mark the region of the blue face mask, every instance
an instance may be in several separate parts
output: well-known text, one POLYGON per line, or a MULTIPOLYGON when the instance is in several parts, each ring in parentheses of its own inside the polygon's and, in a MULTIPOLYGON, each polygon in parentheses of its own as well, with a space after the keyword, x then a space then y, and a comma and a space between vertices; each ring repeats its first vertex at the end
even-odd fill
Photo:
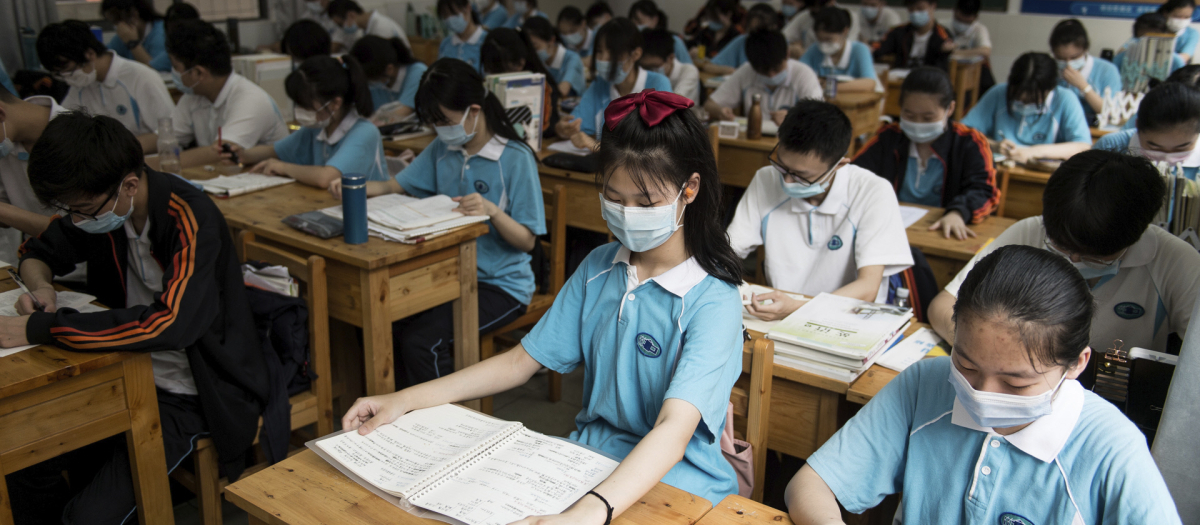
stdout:
MULTIPOLYGON (((470 113, 470 108, 463 115, 462 119, 458 124, 447 126, 436 126, 435 131, 439 139, 449 146, 461 146, 473 139, 476 133, 474 129, 470 134, 465 132, 465 128, 463 124, 470 113)), ((473 128, 477 128, 478 120, 473 128)))
POLYGON ((648 25, 640 24, 636 24, 636 27, 639 32, 643 31, 651 27, 648 25))
POLYGON ((184 95, 189 95, 194 94, 194 89, 195 85, 191 86, 186 86, 182 78, 182 74, 187 73, 187 71, 191 71, 191 68, 183 73, 179 73, 172 68, 171 75, 176 88, 184 95))
POLYGON ((910 23, 915 26, 922 27, 929 23, 930 19, 930 14, 926 11, 915 11, 909 13, 910 19, 910 23))
POLYGON ((1029 104, 1019 101, 1014 101, 1012 104, 1013 113, 1014 112, 1024 117, 1036 116, 1044 113, 1044 107, 1040 104, 1029 104))
POLYGON ((784 192, 790 197, 798 199, 806 199, 818 196, 828 191, 830 185, 828 181, 821 182, 826 176, 837 168, 836 163, 830 170, 817 179, 818 182, 807 184, 796 182, 788 182, 784 177, 783 186, 784 192))
POLYGON ((549 52, 546 50, 537 50, 537 55, 539 59, 544 63, 548 63, 550 59, 549 52))
POLYGON ((787 77, 787 68, 785 67, 781 72, 771 77, 767 77, 764 75, 762 75, 765 83, 772 88, 777 87, 781 85, 786 81, 787 77))
POLYGON ((681 191, 670 205, 651 207, 626 207, 608 200, 601 193, 602 214, 614 236, 630 251, 640 253, 654 249, 666 242, 680 226, 682 219, 676 220, 677 212, 681 191))
POLYGON ((711 20, 707 22, 707 27, 714 32, 724 30, 725 26, 722 22, 718 21, 711 21, 711 20))
POLYGON ((455 34, 460 34, 466 30, 468 26, 466 19, 460 14, 455 14, 455 15, 448 17, 442 19, 443 24, 448 31, 455 34))
POLYGON ((570 34, 563 34, 562 36, 563 42, 569 46, 576 47, 580 45, 584 39, 584 35, 581 33, 574 33, 570 34))
POLYGON ((874 20, 879 14, 879 8, 871 6, 862 6, 861 11, 863 17, 869 20, 874 20))
POLYGON ((357 33, 359 28, 356 24, 349 23, 342 27, 343 31, 347 34, 352 34, 357 33))
POLYGON ((14 152, 15 146, 8 133, 7 128, 7 122, 0 123, 5 133, 5 138, 0 144, 0 159, 5 158, 14 152))
POLYGON ((121 227, 132 214, 133 210, 132 197, 130 199, 130 210, 123 216, 119 216, 115 214, 116 203, 114 198, 113 209, 92 219, 86 219, 74 225, 88 234, 104 234, 115 230, 121 227))
POLYGON ((596 60, 595 64, 596 70, 596 78, 604 79, 615 85, 620 84, 626 80, 629 73, 623 69, 618 67, 615 78, 608 80, 612 67, 612 63, 609 61, 596 60))
POLYGON ((1101 278, 1119 273, 1121 260, 1119 259, 1110 264, 1102 266, 1082 261, 1078 262, 1072 262, 1072 265, 1078 270, 1085 280, 1089 280, 1101 278))
POLYGON ((796 6, 788 4, 782 4, 780 11, 786 18, 790 18, 796 14, 798 10, 796 6))
POLYGON ((949 380, 955 391, 957 400, 976 423, 982 427, 1007 428, 1030 423, 1052 413, 1052 401, 1066 378, 1065 374, 1056 387, 1038 395, 1026 396, 979 391, 974 389, 957 368, 952 364, 949 380))

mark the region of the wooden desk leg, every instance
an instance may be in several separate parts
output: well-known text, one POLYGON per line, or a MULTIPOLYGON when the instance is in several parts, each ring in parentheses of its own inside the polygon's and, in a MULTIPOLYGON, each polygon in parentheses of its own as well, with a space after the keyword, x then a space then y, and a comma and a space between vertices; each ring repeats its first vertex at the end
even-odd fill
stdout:
POLYGON ((833 392, 822 390, 819 400, 816 439, 815 448, 820 448, 827 440, 831 438, 838 428, 838 407, 840 395, 833 392))
POLYGON ((12 507, 7 490, 7 483, 3 474, 4 470, 2 464, 0 464, 0 525, 14 525, 14 519, 12 513, 12 507))
MULTIPOLYGON (((477 280, 476 243, 473 241, 461 243, 459 258, 460 297, 453 302, 455 340, 454 345, 455 359, 455 370, 462 370, 480 361, 477 280)), ((462 403, 466 407, 481 411, 481 400, 472 400, 462 403)))
POLYGON ((996 170, 1000 175, 1000 198, 996 210, 996 215, 1000 217, 1005 217, 1005 207, 1008 196, 1008 192, 1010 177, 1008 170, 996 170))
POLYGON ((144 354, 138 358, 126 360, 123 364, 126 399, 130 417, 130 429, 125 433, 138 512, 140 523, 173 525, 173 510, 168 480, 165 455, 151 361, 149 354, 144 354))
POLYGON ((364 366, 366 378, 366 392, 368 396, 387 394, 395 391, 393 356, 393 347, 392 326, 389 313, 389 271, 387 267, 371 270, 360 271, 360 288, 362 292, 363 320, 364 366))

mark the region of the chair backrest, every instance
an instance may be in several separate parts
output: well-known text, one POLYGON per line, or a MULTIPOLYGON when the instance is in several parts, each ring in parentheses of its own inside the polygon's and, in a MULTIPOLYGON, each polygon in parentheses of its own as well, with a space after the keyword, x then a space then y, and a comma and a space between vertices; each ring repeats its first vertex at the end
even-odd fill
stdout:
POLYGON ((714 124, 708 127, 709 135, 710 140, 714 156, 714 163, 719 162, 719 126, 714 124))
POLYGON ((544 252, 549 255, 550 263, 550 287, 549 294, 556 296, 565 284, 566 252, 566 200, 567 192, 565 186, 557 184, 550 188, 542 187, 545 210, 545 215, 548 225, 548 240, 541 240, 544 252))
POLYGON ((762 502, 765 479, 765 463, 767 455, 767 443, 773 367, 774 343, 770 340, 763 337, 744 342, 742 366, 743 377, 735 384, 730 397, 735 418, 735 428, 740 427, 743 420, 745 440, 752 445, 754 461, 754 487, 752 497, 755 501, 762 502))
POLYGON ((333 417, 331 384, 329 322, 325 262, 324 258, 314 255, 305 258, 276 247, 258 242, 252 232, 244 231, 239 235, 241 261, 263 261, 269 264, 286 267, 290 275, 301 283, 300 292, 308 307, 309 346, 312 370, 318 376, 312 383, 312 391, 317 399, 318 415, 317 419, 318 435, 326 435, 333 432, 333 417))

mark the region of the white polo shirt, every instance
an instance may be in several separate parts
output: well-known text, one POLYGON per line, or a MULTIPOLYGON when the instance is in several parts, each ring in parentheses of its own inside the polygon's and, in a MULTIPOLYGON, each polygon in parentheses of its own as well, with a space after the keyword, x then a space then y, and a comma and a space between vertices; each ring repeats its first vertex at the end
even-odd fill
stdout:
POLYGON ((680 62, 676 57, 673 62, 671 74, 668 77, 672 86, 674 93, 687 98, 695 102, 698 109, 700 104, 700 85, 698 68, 693 64, 687 64, 680 62))
MULTIPOLYGON (((1090 343, 1094 352, 1102 353, 1112 346, 1114 339, 1122 339, 1126 350, 1136 346, 1165 352, 1168 333, 1175 332, 1182 337, 1186 332, 1200 285, 1200 254, 1188 244, 1156 226, 1150 226, 1121 259, 1120 270, 1114 277, 1102 279, 1091 289, 1098 308, 1091 325, 1090 343)), ((971 260, 944 289, 956 297, 963 281, 978 260, 1002 246, 1022 245, 1045 249, 1046 236, 1040 215, 1021 220, 1008 229, 971 260)))
POLYGON ((766 78, 755 71, 748 62, 742 65, 724 81, 718 89, 712 93, 711 99, 722 107, 737 108, 740 103, 744 113, 751 107, 753 94, 761 94, 764 119, 770 119, 770 112, 789 108, 800 100, 807 99, 819 100, 823 98, 823 91, 817 74, 807 65, 795 60, 787 59, 787 77, 783 84, 773 88, 768 85, 766 78))
MULTIPOLYGON (((814 18, 811 10, 805 10, 792 18, 784 27, 782 31, 789 43, 801 42, 805 48, 815 45, 817 41, 814 29, 814 18)), ((843 6, 835 2, 830 6, 846 10, 852 19, 848 35, 848 41, 858 40, 861 26, 859 10, 857 6, 843 6)))
MULTIPOLYGON (((152 305, 155 301, 155 296, 163 291, 163 269, 152 253, 152 243, 149 237, 150 229, 150 220, 148 217, 141 234, 134 231, 132 221, 125 221, 123 228, 129 242, 128 251, 126 289, 126 307, 143 306, 152 305)), ((181 349, 151 352, 152 365, 155 385, 159 388, 175 394, 190 395, 199 395, 195 383, 185 351, 181 349)))
POLYGON ((209 146, 218 140, 218 129, 222 139, 237 144, 244 149, 263 144, 271 144, 288 136, 289 132, 280 112, 273 99, 260 87, 237 73, 233 73, 227 79, 214 102, 199 94, 184 94, 176 105, 173 115, 174 130, 179 143, 185 147, 194 140, 199 147, 209 146))
POLYGON ((157 132, 158 119, 172 116, 174 104, 160 75, 148 66, 137 62, 125 59, 110 51, 112 62, 103 82, 98 81, 84 88, 71 87, 63 101, 63 106, 69 109, 85 109, 93 115, 105 115, 118 120, 135 135, 157 132))
MULTIPOLYGON (((30 185, 27 173, 29 153, 19 142, 14 141, 14 151, 6 157, 0 158, 0 202, 10 204, 23 210, 50 216, 57 212, 54 208, 44 206, 39 202, 30 185)), ((22 233, 14 228, 0 229, 0 260, 13 264, 17 263, 17 251, 22 239, 22 233)), ((53 98, 46 96, 36 96, 26 99, 27 102, 50 108, 50 120, 67 110, 55 102, 53 98)))
MULTIPOLYGON (((812 295, 833 291, 856 279, 858 268, 883 264, 885 277, 902 271, 914 264, 894 191, 886 180, 863 168, 850 164, 838 170, 830 192, 820 206, 813 206, 804 200, 788 197, 783 190, 781 173, 772 166, 760 168, 738 204, 735 215, 727 230, 731 245, 741 259, 759 246, 766 247, 765 268, 769 284, 784 291, 812 295)), ((886 278, 877 301, 886 298, 886 278)))
POLYGON ((341 29, 337 29, 344 34, 341 43, 346 46, 347 52, 356 43, 359 38, 366 35, 374 35, 385 39, 398 38, 404 43, 406 47, 412 49, 405 32, 399 24, 376 9, 372 11, 367 23, 365 30, 360 30, 356 31, 352 34, 346 33, 341 29))

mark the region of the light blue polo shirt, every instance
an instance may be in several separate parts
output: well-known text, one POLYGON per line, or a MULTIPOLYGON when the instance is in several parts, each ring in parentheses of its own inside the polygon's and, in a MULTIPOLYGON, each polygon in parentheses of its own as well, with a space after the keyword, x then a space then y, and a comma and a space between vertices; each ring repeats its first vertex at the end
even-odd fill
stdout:
POLYGON ((481 71, 480 50, 487 32, 481 25, 473 35, 465 41, 459 38, 457 34, 452 34, 444 38, 440 45, 438 58, 457 58, 466 62, 481 71))
MULTIPOLYGON (((1134 155, 1140 155, 1141 149, 1136 129, 1128 129, 1111 133, 1097 140, 1092 149, 1109 151, 1134 155)), ((1180 164, 1177 168, 1182 170, 1183 175, 1188 179, 1195 180, 1200 169, 1200 152, 1194 149, 1191 157, 1180 164)))
POLYGON ((350 112, 331 136, 327 136, 324 129, 303 128, 274 143, 273 147, 277 157, 282 161, 300 165, 334 167, 343 174, 352 173, 366 174, 369 181, 384 181, 388 178, 380 134, 377 127, 368 120, 358 116, 357 112, 350 112))
POLYGON ((552 63, 546 65, 556 83, 568 82, 576 95, 584 93, 586 86, 583 63, 579 54, 559 43, 552 63))
POLYGON ((1194 58, 1197 44, 1200 43, 1200 33, 1193 27, 1187 26, 1182 33, 1177 35, 1175 39, 1175 48, 1174 50, 1176 54, 1186 54, 1194 58))
POLYGON ((428 68, 424 63, 417 61, 400 69, 397 75, 399 82, 393 81, 391 85, 379 83, 371 83, 370 90, 376 111, 383 105, 394 102, 398 102, 410 108, 415 108, 415 95, 419 87, 421 78, 428 68))
POLYGON ((903 492, 900 514, 903 524, 975 524, 1017 525, 1149 523, 1170 525, 1182 522, 1141 432, 1112 405, 1071 380, 1064 382, 1053 404, 1052 412, 1007 438, 976 424, 958 402, 949 379, 951 357, 921 360, 895 378, 807 461, 850 513, 860 513, 875 506, 888 494, 903 492))
MULTIPOLYGON (((517 13, 506 19, 502 26, 503 27, 514 29, 519 29, 523 24, 525 18, 522 13, 517 13)), ((536 10, 534 16, 543 18, 549 20, 549 17, 543 12, 536 10)))
POLYGON ((748 61, 745 51, 746 34, 742 34, 737 36, 726 44, 711 61, 714 64, 729 67, 736 69, 748 61))
POLYGON ((837 75, 847 75, 857 79, 861 78, 878 79, 874 66, 873 58, 870 48, 865 44, 857 41, 847 42, 850 47, 847 55, 843 55, 842 60, 832 65, 826 65, 827 56, 815 45, 811 46, 799 60, 810 67, 821 77, 825 77, 837 75))
POLYGON ((921 172, 918 157, 910 154, 903 183, 899 186, 898 201, 938 207, 941 203, 944 181, 945 167, 940 158, 935 154, 931 155, 927 161, 925 170, 921 172))
POLYGON ((685 64, 692 64, 693 61, 684 42, 680 36, 672 34, 674 42, 674 52, 676 56, 676 59, 685 64))
MULTIPOLYGON (((172 68, 165 45, 165 36, 164 21, 160 19, 152 22, 142 40, 141 45, 152 58, 150 66, 157 71, 170 72, 172 68)), ((118 36, 114 35, 108 43, 108 48, 124 58, 134 60, 131 50, 126 45, 118 36)))
POLYGON ((724 427, 730 391, 741 372, 742 339, 741 302, 736 287, 707 274, 693 258, 656 277, 642 282, 628 261, 631 252, 615 242, 596 248, 572 275, 549 311, 521 343, 530 356, 546 367, 564 374, 584 366, 582 410, 576 417, 577 429, 569 438, 600 449, 623 460, 653 428, 665 401, 673 398, 691 403, 703 417, 688 443, 682 458, 660 481, 717 503, 739 490, 735 474, 720 450, 719 438, 724 427))
MULTIPOLYGON (((591 84, 582 95, 579 103, 570 114, 574 117, 582 118, 581 128, 582 132, 599 140, 604 118, 603 114, 609 103, 620 96, 613 85, 609 83, 607 79, 595 78, 591 84)), ((634 66, 638 77, 632 92, 640 92, 646 89, 653 89, 658 91, 673 92, 669 79, 661 74, 645 70, 639 66, 634 66)))
POLYGON ((1043 114, 1025 117, 1009 109, 1006 93, 1007 83, 1000 83, 990 88, 963 120, 962 124, 976 129, 992 140, 1001 141, 1007 139, 1021 146, 1075 142, 1091 144, 1091 135, 1078 96, 1065 88, 1055 87, 1049 107, 1043 114))
MULTIPOLYGON (((1119 70, 1112 62, 1088 55, 1088 60, 1093 64, 1087 78, 1088 83, 1099 96, 1103 97, 1107 87, 1113 95, 1124 90, 1119 70)), ((1078 97, 1088 122, 1095 118, 1096 113, 1086 101, 1082 91, 1068 83, 1060 77, 1058 85, 1069 90, 1078 97)))
POLYGON ((493 8, 485 14, 481 14, 481 24, 489 29, 493 29, 503 27, 508 19, 507 11, 501 1, 497 1, 493 8))
MULTIPOLYGON (((396 175, 396 180, 405 191, 419 198, 440 195, 456 197, 479 193, 536 235, 546 234, 543 199, 536 161, 530 149, 520 144, 513 144, 496 135, 477 154, 469 157, 464 166, 464 155, 461 148, 452 148, 436 138, 408 167, 396 175)), ((489 221, 489 233, 477 240, 477 272, 479 281, 499 287, 523 304, 528 305, 536 288, 534 277, 530 264, 531 255, 508 244, 489 221)))

